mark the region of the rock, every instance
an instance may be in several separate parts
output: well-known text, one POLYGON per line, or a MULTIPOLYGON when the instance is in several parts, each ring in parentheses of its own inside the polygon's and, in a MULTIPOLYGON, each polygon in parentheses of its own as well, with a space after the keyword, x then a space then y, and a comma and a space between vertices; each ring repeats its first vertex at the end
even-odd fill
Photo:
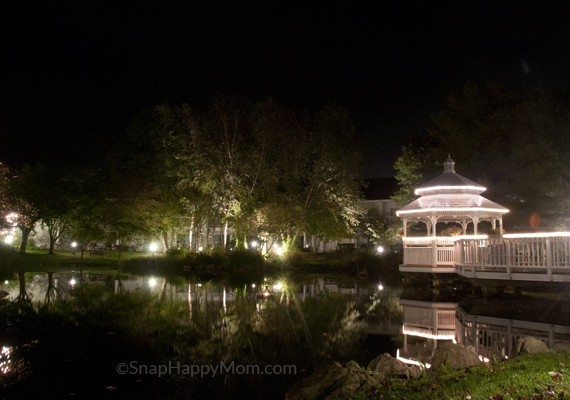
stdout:
POLYGON ((464 368, 480 364, 482 363, 475 349, 471 346, 465 346, 462 344, 445 343, 436 349, 432 361, 432 368, 436 369, 448 362, 451 367, 457 369, 464 368))
POLYGON ((365 392, 374 391, 374 387, 378 385, 373 375, 354 365, 350 365, 343 367, 339 362, 333 362, 316 370, 313 374, 294 385, 288 390, 285 396, 285 400, 306 400, 319 399, 326 400, 345 399, 357 391, 363 391, 365 392))
POLYGON ((421 375, 421 370, 419 366, 407 364, 393 357, 387 353, 382 354, 370 362, 367 369, 376 373, 375 378, 378 380, 382 380, 389 377, 406 378, 419 378, 421 375))
POLYGON ((566 351, 570 350, 570 341, 560 341, 556 343, 555 343, 551 350, 554 351, 566 351))
POLYGON ((523 354, 530 354, 544 352, 548 352, 550 351, 547 345, 542 341, 533 337, 528 336, 530 337, 518 338, 514 351, 514 355, 523 354))

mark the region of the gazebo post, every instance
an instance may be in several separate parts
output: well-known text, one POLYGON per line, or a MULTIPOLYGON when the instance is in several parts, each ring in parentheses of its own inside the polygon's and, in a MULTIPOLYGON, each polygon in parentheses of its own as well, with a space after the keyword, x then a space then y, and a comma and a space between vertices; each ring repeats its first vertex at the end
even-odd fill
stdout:
POLYGON ((503 228, 502 215, 499 219, 499 223, 500 223, 499 227, 499 231, 500 235, 504 235, 503 228))
POLYGON ((479 217, 477 216, 473 216, 472 219, 473 219, 474 229, 474 235, 478 235, 478 229, 479 217))

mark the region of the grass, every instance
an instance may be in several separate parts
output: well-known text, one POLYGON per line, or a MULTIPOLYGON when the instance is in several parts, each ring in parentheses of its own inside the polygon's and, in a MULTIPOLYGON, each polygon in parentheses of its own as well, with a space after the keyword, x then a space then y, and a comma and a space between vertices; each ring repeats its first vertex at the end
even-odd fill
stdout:
MULTIPOLYGON (((28 272, 47 272, 56 270, 60 271, 77 269, 77 265, 84 264, 89 267, 89 270, 95 270, 99 268, 108 269, 109 267, 116 268, 119 263, 119 251, 109 251, 105 257, 98 255, 89 256, 89 252, 85 252, 81 261, 81 251, 61 250, 56 250, 55 255, 48 255, 48 250, 27 250, 27 254, 23 255, 15 253, 10 255, 10 264, 14 266, 21 266, 28 272)), ((152 258, 148 253, 134 252, 121 252, 121 262, 136 258, 152 258)), ((162 254, 155 254, 155 258, 162 258, 162 254)))
POLYGON ((500 400, 513 399, 518 400, 529 399, 557 399, 570 398, 570 352, 566 351, 523 355, 497 363, 458 370, 453 370, 445 367, 438 371, 430 371, 424 374, 420 379, 401 380, 395 379, 385 381, 373 398, 418 400, 433 399, 487 399, 500 400))

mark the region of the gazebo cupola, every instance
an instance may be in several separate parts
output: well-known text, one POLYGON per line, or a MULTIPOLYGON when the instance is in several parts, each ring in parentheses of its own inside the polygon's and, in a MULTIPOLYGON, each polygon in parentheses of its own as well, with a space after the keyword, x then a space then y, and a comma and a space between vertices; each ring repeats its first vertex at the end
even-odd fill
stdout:
POLYGON ((427 183, 420 186, 415 190, 415 194, 421 197, 397 211, 397 215, 403 219, 404 227, 404 237, 407 236, 406 227, 408 221, 416 221, 426 223, 428 236, 436 237, 436 226, 438 222, 448 223, 453 222, 461 224, 464 234, 469 223, 473 223, 473 234, 478 234, 478 224, 483 221, 490 221, 494 230, 497 228, 497 221, 502 235, 502 216, 509 210, 487 199, 480 195, 486 188, 456 173, 455 168, 455 162, 449 157, 444 163, 444 170, 442 174, 427 183))

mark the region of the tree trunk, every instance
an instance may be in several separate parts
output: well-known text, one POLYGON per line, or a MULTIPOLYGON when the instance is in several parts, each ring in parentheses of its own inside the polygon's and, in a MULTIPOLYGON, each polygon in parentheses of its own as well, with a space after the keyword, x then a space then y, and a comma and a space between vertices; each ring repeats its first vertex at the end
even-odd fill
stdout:
POLYGON ((224 239, 223 244, 224 250, 226 250, 227 244, 227 238, 228 226, 228 222, 226 221, 224 229, 224 239))
POLYGON ((20 271, 18 272, 19 284, 20 292, 17 298, 18 302, 25 302, 29 301, 29 297, 26 290, 25 273, 20 271))
POLYGON ((29 234, 30 234, 33 228, 29 227, 20 227, 22 234, 22 238, 21 245, 19 251, 20 254, 25 255, 28 241, 29 234))
POLYGON ((50 235, 50 242, 48 255, 55 255, 54 251, 56 239, 52 237, 51 233, 50 235))
POLYGON ((194 224, 194 216, 192 216, 191 219, 191 223, 190 225, 188 238, 189 240, 188 247, 189 251, 191 251, 193 250, 192 245, 193 234, 194 224))
POLYGON ((169 249, 168 233, 162 230, 161 241, 162 239, 163 249, 162 253, 165 254, 169 249))

